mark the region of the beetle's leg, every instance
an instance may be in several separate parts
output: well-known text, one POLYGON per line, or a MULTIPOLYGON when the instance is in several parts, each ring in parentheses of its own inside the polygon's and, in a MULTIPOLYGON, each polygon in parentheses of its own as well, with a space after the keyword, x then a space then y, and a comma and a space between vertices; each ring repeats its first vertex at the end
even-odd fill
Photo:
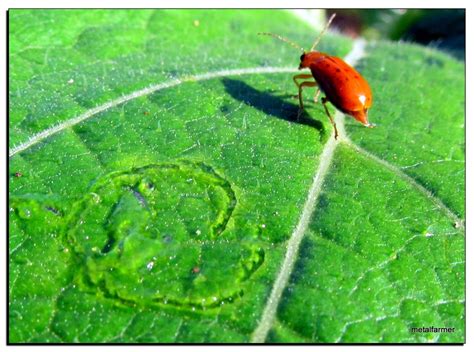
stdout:
POLYGON ((313 99, 315 103, 318 103, 318 99, 321 91, 320 90, 318 87, 315 93, 315 95, 313 99))
POLYGON ((334 120, 330 114, 328 109, 326 105, 326 104, 328 101, 329 100, 325 97, 323 97, 322 100, 321 100, 326 112, 326 113, 330 120, 334 128, 335 132, 335 138, 337 141, 338 133, 338 132, 335 121, 334 120))
POLYGON ((306 79, 314 77, 310 74, 299 74, 294 76, 293 75, 293 80, 298 88, 299 88, 299 83, 296 81, 299 79, 306 79))
MULTIPOLYGON (((296 80, 301 79, 307 79, 312 78, 314 77, 310 74, 300 74, 293 76, 293 80, 295 84, 298 88, 299 90, 299 88, 300 83, 296 80)), ((298 95, 295 95, 294 98, 298 98, 298 95)))
POLYGON ((317 83, 314 81, 303 81, 305 82, 301 82, 298 86, 299 91, 298 92, 299 104, 300 108, 298 112, 298 118, 297 116, 298 120, 300 116, 304 109, 302 97, 302 89, 305 87, 313 87, 317 86, 317 83))
MULTIPOLYGON (((299 88, 299 83, 296 81, 299 79, 303 79, 312 78, 314 77, 310 74, 301 74, 293 76, 293 80, 298 88, 299 88)), ((320 89, 318 88, 317 87, 313 100, 316 103, 318 103, 318 99, 320 94, 320 89)), ((296 99, 299 96, 295 96, 296 99)))

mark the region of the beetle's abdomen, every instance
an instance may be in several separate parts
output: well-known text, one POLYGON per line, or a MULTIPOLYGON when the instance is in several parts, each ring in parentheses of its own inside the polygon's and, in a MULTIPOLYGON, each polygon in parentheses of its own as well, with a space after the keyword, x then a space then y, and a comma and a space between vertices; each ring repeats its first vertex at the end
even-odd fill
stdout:
POLYGON ((343 112, 349 114, 355 111, 362 111, 368 109, 372 104, 372 96, 370 88, 368 84, 362 76, 352 67, 339 58, 322 54, 318 59, 313 61, 310 65, 310 69, 321 90, 324 92, 328 100, 337 108, 343 112))

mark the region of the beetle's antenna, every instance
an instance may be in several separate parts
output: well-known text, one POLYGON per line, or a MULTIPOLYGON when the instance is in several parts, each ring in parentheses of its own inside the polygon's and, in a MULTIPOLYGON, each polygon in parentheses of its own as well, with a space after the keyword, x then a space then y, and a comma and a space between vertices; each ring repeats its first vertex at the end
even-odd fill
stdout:
POLYGON ((329 19, 326 25, 314 43, 310 50, 311 51, 315 50, 314 49, 318 44, 322 37, 329 27, 334 18, 335 18, 336 14, 337 13, 333 13, 331 17, 329 19))
POLYGON ((303 52, 305 52, 304 49, 295 43, 286 38, 276 34, 267 32, 261 32, 256 34, 260 35, 264 35, 271 36, 282 41, 287 43, 303 52))

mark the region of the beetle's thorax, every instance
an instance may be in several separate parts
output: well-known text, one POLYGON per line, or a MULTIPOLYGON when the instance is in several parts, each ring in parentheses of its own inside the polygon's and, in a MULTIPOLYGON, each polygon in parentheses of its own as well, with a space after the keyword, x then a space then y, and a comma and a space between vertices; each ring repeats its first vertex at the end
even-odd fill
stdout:
POLYGON ((303 53, 300 58, 300 62, 299 69, 309 68, 311 64, 327 56, 327 55, 321 52, 316 51, 312 51, 307 53, 303 53))

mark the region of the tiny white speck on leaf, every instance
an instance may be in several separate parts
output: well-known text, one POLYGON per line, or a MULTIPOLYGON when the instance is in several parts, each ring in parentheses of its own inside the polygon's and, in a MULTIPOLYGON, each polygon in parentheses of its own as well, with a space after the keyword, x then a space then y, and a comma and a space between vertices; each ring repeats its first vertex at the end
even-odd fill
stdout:
POLYGON ((433 233, 427 232, 425 235, 425 237, 431 237, 435 235, 433 233))
POLYGON ((73 84, 74 83, 74 79, 70 78, 72 79, 70 79, 66 82, 69 84, 73 84))
POLYGON ((146 265, 148 266, 146 266, 149 271, 153 269, 151 268, 153 268, 155 263, 152 261, 151 261, 146 265))

